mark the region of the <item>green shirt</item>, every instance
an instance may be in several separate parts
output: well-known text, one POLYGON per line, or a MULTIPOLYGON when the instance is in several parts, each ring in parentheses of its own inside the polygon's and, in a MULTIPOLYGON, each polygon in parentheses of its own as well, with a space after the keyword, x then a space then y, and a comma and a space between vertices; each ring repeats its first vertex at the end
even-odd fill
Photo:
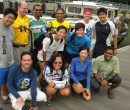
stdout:
POLYGON ((35 49, 34 44, 35 39, 38 38, 41 33, 41 28, 46 25, 46 21, 41 17, 38 22, 35 18, 36 17, 31 17, 30 20, 30 25, 29 23, 31 35, 31 46, 34 50, 35 49))
POLYGON ((102 56, 97 57, 93 63, 93 65, 92 69, 93 73, 96 73, 100 75, 98 76, 101 76, 103 78, 112 78, 112 73, 114 72, 115 73, 119 73, 119 62, 117 57, 113 56, 111 60, 110 61, 106 61, 104 58, 104 55, 100 55, 102 56))

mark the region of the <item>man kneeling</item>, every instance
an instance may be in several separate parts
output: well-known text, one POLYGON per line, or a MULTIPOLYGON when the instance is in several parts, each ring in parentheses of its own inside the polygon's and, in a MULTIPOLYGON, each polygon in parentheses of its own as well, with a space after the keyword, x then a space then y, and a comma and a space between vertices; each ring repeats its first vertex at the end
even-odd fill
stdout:
POLYGON ((37 89, 36 90, 37 78, 37 74, 35 70, 31 67, 32 63, 32 56, 30 52, 23 52, 21 55, 21 65, 16 66, 12 68, 11 69, 8 76, 7 83, 7 87, 10 94, 9 95, 10 98, 12 103, 12 107, 16 110, 22 110, 23 107, 25 103, 25 100, 32 100, 32 108, 31 106, 30 110, 38 110, 38 107, 36 105, 36 100, 39 101, 45 101, 47 100, 46 97, 45 93, 44 93, 41 91, 37 89))
POLYGON ((94 62, 93 63, 92 69, 94 76, 95 77, 91 78, 91 87, 96 91, 94 92, 98 92, 101 88, 101 90, 106 88, 109 83, 110 87, 109 89, 108 87, 107 94, 110 99, 112 99, 114 98, 114 95, 112 91, 112 90, 119 86, 121 82, 121 79, 119 75, 118 76, 119 70, 119 62, 117 57, 112 55, 114 55, 114 48, 109 46, 110 47, 107 47, 104 53, 104 55, 102 55, 96 58, 94 62))

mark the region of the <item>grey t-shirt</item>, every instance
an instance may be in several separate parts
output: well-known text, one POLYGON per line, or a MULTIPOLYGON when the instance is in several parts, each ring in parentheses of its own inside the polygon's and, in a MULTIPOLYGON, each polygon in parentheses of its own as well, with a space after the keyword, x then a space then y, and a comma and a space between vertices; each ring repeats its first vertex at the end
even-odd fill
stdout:
POLYGON ((4 68, 8 67, 14 63, 13 52, 13 40, 14 32, 11 26, 9 27, 5 27, 3 24, 2 20, 0 20, 0 68, 4 68))

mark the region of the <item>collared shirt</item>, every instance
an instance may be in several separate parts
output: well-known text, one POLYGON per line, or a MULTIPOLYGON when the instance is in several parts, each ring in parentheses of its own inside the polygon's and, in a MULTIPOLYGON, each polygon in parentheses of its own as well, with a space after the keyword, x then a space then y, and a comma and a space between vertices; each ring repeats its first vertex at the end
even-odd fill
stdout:
POLYGON ((97 57, 93 63, 92 69, 93 73, 96 73, 100 75, 98 76, 101 76, 103 78, 107 78, 111 76, 113 72, 115 73, 119 73, 120 72, 119 69, 119 62, 117 57, 113 56, 111 60, 110 61, 106 61, 104 58, 104 55, 100 55, 102 56, 97 57))
POLYGON ((29 39, 29 30, 28 32, 29 28, 29 20, 30 22, 29 17, 26 16, 22 17, 18 15, 17 19, 15 21, 12 26, 14 30, 14 41, 13 42, 17 45, 27 45, 29 42, 28 43, 29 39))

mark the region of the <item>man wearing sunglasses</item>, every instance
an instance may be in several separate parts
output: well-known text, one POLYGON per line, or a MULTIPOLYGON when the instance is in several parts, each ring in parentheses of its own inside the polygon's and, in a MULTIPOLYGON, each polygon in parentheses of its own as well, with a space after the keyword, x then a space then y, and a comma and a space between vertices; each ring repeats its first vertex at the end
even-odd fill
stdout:
POLYGON ((29 24, 30 28, 31 40, 31 45, 30 52, 32 53, 33 57, 33 67, 36 68, 37 60, 38 62, 37 57, 37 50, 35 46, 34 47, 34 42, 39 36, 40 35, 42 34, 41 29, 42 27, 46 25, 46 21, 41 17, 42 15, 42 9, 41 5, 37 4, 36 3, 33 7, 33 14, 34 16, 30 18, 30 23, 29 24))

